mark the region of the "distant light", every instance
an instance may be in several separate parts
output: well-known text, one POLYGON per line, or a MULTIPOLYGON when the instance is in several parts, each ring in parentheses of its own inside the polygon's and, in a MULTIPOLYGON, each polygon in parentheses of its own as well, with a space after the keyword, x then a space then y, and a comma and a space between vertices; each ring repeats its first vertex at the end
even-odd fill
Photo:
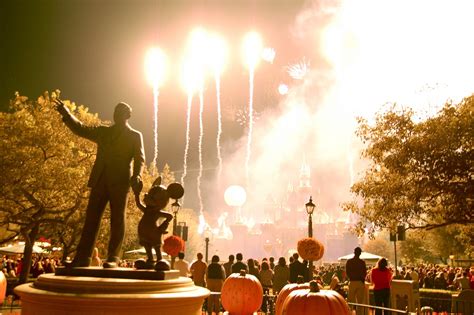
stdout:
POLYGON ((226 190, 224 194, 224 197, 225 201, 229 206, 234 207, 239 207, 243 205, 245 203, 246 199, 246 192, 244 188, 240 186, 236 185, 230 185, 226 190))
POLYGON ((250 32, 245 36, 243 45, 244 61, 246 65, 247 65, 249 69, 254 69, 258 62, 261 57, 262 49, 262 42, 261 38, 259 34, 255 32, 250 32))
POLYGON ((288 93, 289 89, 289 88, 285 83, 284 85, 283 83, 278 86, 278 91, 280 95, 286 95, 288 93))
POLYGON ((262 59, 270 63, 273 63, 276 53, 274 49, 269 47, 267 47, 263 49, 262 54, 262 59))
POLYGON ((163 83, 165 77, 166 57, 162 50, 158 48, 154 47, 154 48, 149 49, 146 55, 145 60, 145 72, 147 80, 151 85, 152 87, 157 88, 163 83))

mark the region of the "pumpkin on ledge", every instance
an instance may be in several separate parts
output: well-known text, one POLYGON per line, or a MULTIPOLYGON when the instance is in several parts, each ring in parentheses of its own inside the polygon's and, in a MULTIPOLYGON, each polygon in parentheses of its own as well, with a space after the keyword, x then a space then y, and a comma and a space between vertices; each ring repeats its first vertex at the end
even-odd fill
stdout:
POLYGON ((260 308, 263 300, 263 289, 259 280, 254 275, 247 274, 245 270, 241 270, 240 274, 236 273, 231 274, 225 281, 221 290, 221 295, 222 305, 229 315, 251 315, 260 308))
POLYGON ((332 290, 320 290, 316 281, 310 281, 310 289, 301 289, 292 291, 286 298, 284 302, 282 314, 285 315, 350 315, 351 313, 348 305, 344 298, 338 293, 332 290))
POLYGON ((275 305, 275 314, 278 315, 282 315, 283 309, 283 307, 285 300, 292 291, 296 290, 305 289, 309 289, 309 283, 305 283, 301 280, 302 276, 299 276, 298 279, 299 281, 296 283, 291 283, 287 284, 282 288, 278 294, 277 299, 275 305))

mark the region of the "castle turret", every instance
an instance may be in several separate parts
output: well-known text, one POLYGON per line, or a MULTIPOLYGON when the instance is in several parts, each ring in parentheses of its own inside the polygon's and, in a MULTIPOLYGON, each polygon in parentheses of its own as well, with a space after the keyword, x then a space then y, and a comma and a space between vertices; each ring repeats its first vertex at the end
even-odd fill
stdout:
POLYGON ((300 169, 299 182, 298 192, 301 194, 310 194, 311 192, 311 187, 310 168, 308 164, 306 163, 306 159, 304 155, 303 157, 303 161, 300 169))

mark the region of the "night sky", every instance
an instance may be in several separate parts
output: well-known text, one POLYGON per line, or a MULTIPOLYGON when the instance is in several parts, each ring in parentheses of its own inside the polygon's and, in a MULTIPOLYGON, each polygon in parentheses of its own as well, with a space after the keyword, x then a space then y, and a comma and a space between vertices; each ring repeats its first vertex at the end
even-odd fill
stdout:
MULTIPOLYGON (((248 100, 248 74, 241 60, 241 43, 246 31, 255 30, 261 33, 265 46, 275 48, 277 53, 274 64, 262 64, 256 74, 255 109, 260 111, 278 101, 276 89, 285 66, 305 56, 305 43, 291 35, 293 22, 298 13, 304 6, 304 1, 294 0, 237 1, 233 0, 210 1, 156 0, 81 0, 2 0, 0 4, 0 36, 2 44, 0 63, 0 108, 5 111, 15 91, 31 98, 36 98, 44 91, 59 88, 63 99, 68 99, 87 106, 103 120, 111 120, 114 106, 120 101, 128 102, 134 109, 131 125, 143 132, 148 162, 153 159, 153 91, 146 82, 143 69, 144 56, 148 48, 155 45, 163 49, 168 56, 170 72, 164 85, 160 90, 159 105, 159 150, 158 165, 168 163, 178 172, 182 167, 185 132, 186 95, 179 82, 179 64, 190 32, 197 26, 202 26, 208 30, 217 32, 226 39, 229 46, 230 59, 223 74, 221 91, 223 112, 223 143, 241 136, 245 131, 235 120, 236 110, 246 107, 248 100)), ((216 119, 214 82, 207 82, 205 91, 204 132, 212 134, 204 139, 205 152, 204 159, 208 158, 207 167, 215 167, 215 138, 216 119)), ((198 99, 195 97, 192 121, 192 137, 196 137, 198 99)), ((191 155, 191 168, 197 167, 191 155)))

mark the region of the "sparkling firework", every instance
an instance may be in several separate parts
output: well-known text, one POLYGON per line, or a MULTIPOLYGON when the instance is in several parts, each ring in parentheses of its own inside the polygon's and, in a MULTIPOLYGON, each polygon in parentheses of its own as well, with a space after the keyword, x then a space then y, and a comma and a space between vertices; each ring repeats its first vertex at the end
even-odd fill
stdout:
POLYGON ((220 143, 220 139, 222 132, 222 124, 221 111, 220 90, 220 76, 216 76, 216 89, 217 107, 218 125, 217 129, 216 146, 217 150, 218 166, 218 178, 219 180, 222 172, 222 160, 220 143))
POLYGON ((159 92, 158 88, 153 88, 154 103, 154 128, 153 132, 154 136, 154 156, 152 162, 152 167, 153 171, 157 166, 158 148, 158 101, 159 92))
POLYGON ((164 54, 160 49, 156 48, 151 48, 147 53, 145 60, 145 71, 147 79, 153 88, 153 95, 154 103, 153 101, 154 115, 154 128, 153 132, 154 136, 154 156, 152 161, 153 169, 156 165, 158 153, 158 105, 159 87, 162 83, 164 79, 165 67, 165 60, 166 58, 164 54))
MULTIPOLYGON (((237 110, 235 115, 235 119, 239 124, 241 126, 247 126, 249 122, 248 118, 249 116, 247 108, 237 110)), ((260 119, 260 113, 254 110, 253 113, 253 119, 254 123, 258 120, 260 119)))
POLYGON ((202 142, 204 134, 203 131, 203 121, 202 119, 204 103, 203 98, 203 90, 202 88, 199 92, 200 107, 199 112, 199 128, 200 130, 198 146, 199 160, 199 173, 197 177, 197 192, 199 201, 200 211, 200 215, 204 214, 203 213, 203 204, 201 190, 201 181, 203 169, 202 154, 202 142))
POLYGON ((251 154, 251 147, 253 128, 254 117, 253 112, 253 102, 254 80, 254 71, 255 70, 251 69, 249 79, 249 86, 250 90, 249 97, 249 113, 248 118, 249 116, 247 147, 247 151, 245 165, 246 175, 247 181, 249 177, 249 166, 251 154))
POLYGON ((210 49, 209 54, 209 58, 208 62, 212 68, 214 73, 216 88, 217 114, 218 123, 217 130, 216 144, 218 164, 218 179, 219 181, 222 171, 222 158, 221 153, 220 140, 222 132, 222 116, 221 109, 220 86, 220 77, 224 67, 226 52, 226 46, 224 42, 221 38, 214 34, 209 40, 209 45, 210 49))
POLYGON ((261 54, 262 48, 262 44, 260 36, 256 32, 252 32, 246 35, 244 42, 244 47, 245 61, 249 69, 249 120, 247 142, 247 151, 245 163, 246 178, 248 182, 249 176, 249 166, 251 154, 251 148, 253 128, 253 105, 254 83, 254 76, 255 68, 257 64, 261 54))
POLYGON ((309 71, 310 67, 310 62, 305 59, 307 58, 302 58, 304 59, 300 62, 296 63, 292 65, 287 66, 287 72, 291 78, 298 80, 303 80, 309 71))
POLYGON ((262 59, 272 64, 274 64, 273 63, 276 53, 274 49, 269 47, 267 47, 263 49, 262 54, 262 59))
POLYGON ((193 97, 192 93, 188 93, 187 108, 186 129, 186 141, 184 155, 183 169, 183 173, 181 179, 181 183, 184 187, 184 180, 187 174, 187 161, 189 148, 190 136, 190 120, 192 105, 192 97, 193 97))

